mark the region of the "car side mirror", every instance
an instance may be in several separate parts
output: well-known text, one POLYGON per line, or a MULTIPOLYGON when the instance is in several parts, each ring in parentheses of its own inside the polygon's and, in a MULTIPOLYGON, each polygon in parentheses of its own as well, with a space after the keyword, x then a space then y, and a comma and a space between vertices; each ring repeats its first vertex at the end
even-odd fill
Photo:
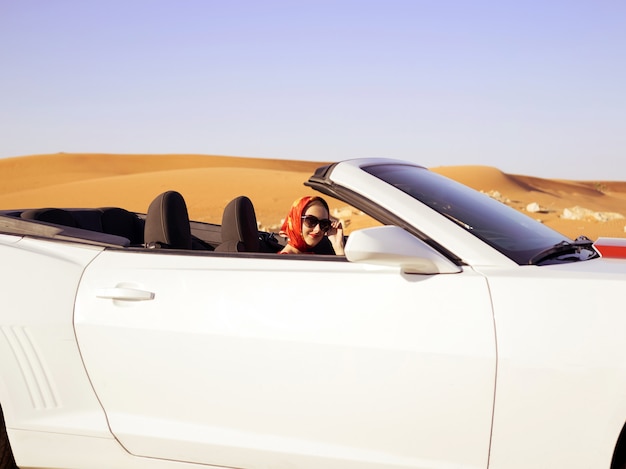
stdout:
POLYGON ((345 255, 350 262, 381 265, 391 267, 399 267, 403 273, 412 274, 428 274, 457 273, 461 272, 461 268, 432 248, 400 227, 391 225, 364 229, 352 232, 349 236, 345 248, 345 255))

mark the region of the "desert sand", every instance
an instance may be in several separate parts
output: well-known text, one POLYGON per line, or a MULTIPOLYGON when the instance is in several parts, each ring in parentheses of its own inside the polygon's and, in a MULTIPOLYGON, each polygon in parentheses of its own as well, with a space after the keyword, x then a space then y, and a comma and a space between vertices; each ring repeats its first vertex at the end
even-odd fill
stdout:
MULTIPOLYGON (((0 209, 18 209, 42 207, 92 207, 117 206, 144 213, 154 197, 165 190, 175 190, 184 195, 191 219, 220 223, 223 209, 230 200, 239 195, 247 195, 254 202, 260 227, 275 232, 296 197, 314 192, 303 184, 316 168, 329 162, 317 162, 208 155, 142 155, 57 153, 0 159, 0 209)), ((478 166, 449 166, 430 169, 485 193, 538 220, 571 238, 584 235, 592 239, 600 237, 626 237, 626 181, 577 181, 546 179, 532 176, 507 174, 494 167, 478 166)), ((336 200, 328 199, 332 211, 347 221, 347 232, 372 224, 370 219, 336 200)))

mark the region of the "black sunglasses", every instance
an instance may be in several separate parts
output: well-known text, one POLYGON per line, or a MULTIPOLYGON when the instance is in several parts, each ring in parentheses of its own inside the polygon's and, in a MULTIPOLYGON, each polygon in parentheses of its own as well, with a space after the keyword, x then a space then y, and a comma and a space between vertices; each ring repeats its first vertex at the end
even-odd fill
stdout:
POLYGON ((331 227, 331 220, 327 219, 319 219, 312 215, 307 215, 301 217, 305 225, 309 228, 315 228, 319 223, 320 229, 324 232, 328 232, 331 227))

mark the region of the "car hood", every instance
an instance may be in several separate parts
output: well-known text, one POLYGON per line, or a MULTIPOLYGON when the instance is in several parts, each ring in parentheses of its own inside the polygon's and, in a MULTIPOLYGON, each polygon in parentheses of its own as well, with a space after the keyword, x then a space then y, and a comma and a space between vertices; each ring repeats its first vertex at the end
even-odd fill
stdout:
POLYGON ((544 266, 540 268, 558 271, 565 271, 573 273, 590 274, 610 274, 622 277, 626 280, 626 259, 618 258, 601 257, 597 258, 578 262, 573 262, 544 266))

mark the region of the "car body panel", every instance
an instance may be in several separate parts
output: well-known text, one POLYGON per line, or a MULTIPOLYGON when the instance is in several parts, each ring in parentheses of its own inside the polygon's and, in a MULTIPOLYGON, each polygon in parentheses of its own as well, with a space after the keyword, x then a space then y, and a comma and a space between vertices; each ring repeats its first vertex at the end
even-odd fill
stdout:
POLYGON ((86 366, 115 436, 134 455, 208 463, 234 467, 263 467, 278 459, 295 467, 448 467, 453 464, 485 468, 488 453, 495 374, 495 341, 490 301, 484 277, 469 270, 458 274, 429 276, 401 274, 400 269, 346 263, 261 257, 241 259, 143 253, 134 254, 106 251, 87 268, 79 289, 76 311, 76 332, 86 366), (98 298, 98 290, 122 284, 154 293, 154 301, 121 301, 98 298), (355 291, 365 300, 355 305, 355 291), (311 278, 324 278, 317 286, 311 278))
MULTIPOLYGON (((3 303, 0 330, 0 365, 3 378, 0 382, 0 397, 8 431, 12 437, 19 463, 27 467, 37 467, 32 458, 37 457, 34 451, 18 451, 23 443, 28 449, 34 436, 55 433, 76 437, 113 440, 103 412, 84 370, 76 341, 72 322, 75 295, 83 269, 102 249, 71 243, 54 242, 25 238, 17 240, 3 237, 0 247, 1 264, 10 268, 0 268, 0 292, 3 303)), ((44 451, 36 453, 43 457, 50 456, 44 451)))
POLYGON ((529 266, 510 272, 495 272, 483 269, 488 278, 493 301, 498 342, 498 376, 490 468, 565 467, 610 467, 610 459, 616 438, 623 426, 626 413, 626 348, 623 341, 626 328, 626 306, 616 300, 615 292, 625 286, 626 264, 598 258, 587 262, 545 267, 529 266), (571 450, 582 445, 588 450, 583 454, 571 450), (511 454, 518 455, 512 461, 511 454))

